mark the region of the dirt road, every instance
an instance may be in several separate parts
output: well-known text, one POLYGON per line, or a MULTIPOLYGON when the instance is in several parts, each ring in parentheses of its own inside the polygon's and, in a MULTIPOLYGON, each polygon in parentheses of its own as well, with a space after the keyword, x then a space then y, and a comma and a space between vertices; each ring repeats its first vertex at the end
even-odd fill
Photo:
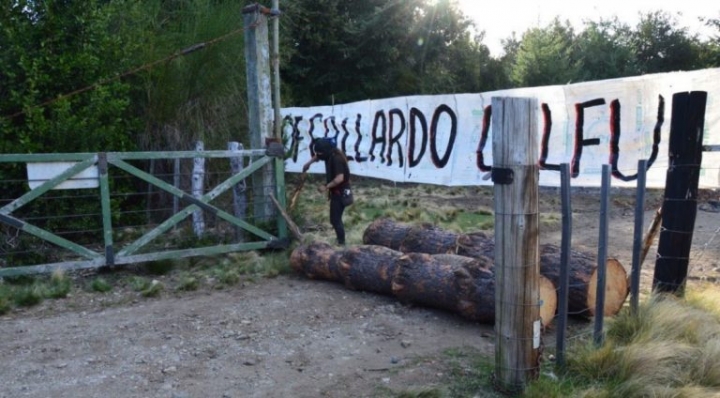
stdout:
MULTIPOLYGON (((338 284, 308 280, 292 275, 238 285, 224 290, 205 290, 180 294, 168 293, 149 299, 121 292, 104 295, 78 292, 68 299, 46 301, 38 307, 13 312, 0 318, 0 398, 32 397, 65 398, 90 397, 158 397, 179 398, 202 397, 381 397, 416 387, 430 387, 447 377, 447 361, 454 351, 485 353, 491 358, 493 350, 492 326, 468 322, 454 315, 398 303, 394 298, 349 290, 338 284)), ((718 233, 720 213, 699 212, 691 269, 692 280, 720 277, 718 233)), ((629 268, 632 248, 632 197, 619 195, 612 198, 610 252, 629 268)), ((597 238, 597 194, 574 194, 573 244, 591 249, 597 238)), ((542 241, 559 243, 559 203, 556 196, 545 193, 542 206, 544 214, 542 241)), ((486 205, 474 197, 465 200, 447 199, 454 207, 486 205)), ((660 202, 658 194, 650 197, 646 211, 646 226, 660 202)), ((649 290, 653 263, 650 257, 643 272, 644 292, 649 290)))

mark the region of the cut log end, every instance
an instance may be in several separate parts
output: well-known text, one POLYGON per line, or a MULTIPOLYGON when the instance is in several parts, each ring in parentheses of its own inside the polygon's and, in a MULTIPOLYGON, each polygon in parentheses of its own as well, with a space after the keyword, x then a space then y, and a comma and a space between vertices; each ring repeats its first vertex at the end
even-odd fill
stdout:
POLYGON ((544 276, 539 277, 540 307, 540 315, 542 326, 547 327, 551 323, 555 315, 557 308, 557 295, 556 288, 552 281, 544 276))
MULTIPOLYGON (((619 261, 611 258, 606 261, 606 280, 604 306, 604 316, 612 316, 618 313, 624 304, 628 294, 628 288, 627 273, 625 269, 619 261)), ((588 284, 587 305, 590 316, 594 316, 596 312, 597 292, 597 268, 592 273, 590 280, 588 284)))

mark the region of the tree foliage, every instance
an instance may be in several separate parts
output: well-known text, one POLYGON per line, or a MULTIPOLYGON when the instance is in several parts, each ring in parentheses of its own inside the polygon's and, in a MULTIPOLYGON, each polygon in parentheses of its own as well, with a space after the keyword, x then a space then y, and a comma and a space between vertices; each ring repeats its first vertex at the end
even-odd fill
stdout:
POLYGON ((642 15, 636 28, 631 35, 631 45, 635 55, 635 70, 640 74, 688 70, 693 70, 701 67, 699 51, 700 47, 697 37, 689 34, 687 28, 678 27, 676 19, 667 13, 660 11, 656 11, 642 15))
POLYGON ((575 47, 575 32, 568 22, 562 23, 556 18, 551 24, 544 28, 531 28, 524 33, 519 47, 515 56, 515 62, 511 72, 511 80, 518 87, 527 87, 556 84, 564 84, 573 81, 578 75, 579 58, 575 47))
POLYGON ((194 140, 204 140, 207 147, 224 148, 228 140, 247 142, 247 134, 243 133, 247 126, 244 52, 243 35, 245 30, 239 4, 235 1, 223 0, 144 0, 145 13, 141 22, 141 40, 146 43, 140 56, 140 63, 148 63, 180 53, 186 53, 140 74, 144 95, 143 101, 146 130, 139 140, 143 149, 190 149, 194 140), (194 46, 204 46, 198 50, 190 52, 194 46))
POLYGON ((469 28, 473 25, 459 10, 456 2, 451 0, 428 1, 424 0, 371 0, 360 2, 337 0, 302 0, 287 4, 284 36, 289 38, 285 48, 290 48, 291 54, 283 63, 283 80, 293 88, 293 98, 298 105, 315 105, 403 95, 460 92, 494 88, 493 79, 488 76, 495 66, 486 46, 480 42, 481 36, 473 36, 469 28))
MULTIPOLYGON (((0 10, 0 153, 151 149, 185 149, 195 139, 204 139, 209 147, 223 146, 228 139, 246 141, 246 92, 241 3, 229 0, 13 0, 0 10), (182 51, 204 43, 200 51, 182 51)), ((284 106, 322 105, 405 95, 476 92, 518 87, 596 80, 643 74, 720 66, 720 18, 706 18, 703 22, 717 33, 705 41, 691 34, 671 15, 658 10, 642 15, 636 27, 623 24, 616 19, 588 21, 583 29, 577 29, 557 18, 545 27, 532 27, 503 41, 504 55, 492 56, 483 41, 484 36, 460 10, 456 0, 297 0, 281 2, 281 69, 284 106)))
POLYGON ((138 126, 137 119, 128 116, 134 112, 133 104, 130 100, 133 86, 121 80, 110 80, 124 66, 128 66, 132 50, 138 43, 127 42, 124 31, 134 10, 121 7, 121 2, 92 0, 77 2, 57 0, 34 1, 19 0, 6 7, 0 8, 0 96, 0 152, 78 152, 104 150, 124 150, 133 148, 132 134, 138 126), (66 95, 78 91, 83 93, 71 96, 66 95), (94 84, 107 81, 99 86, 94 84))
POLYGON ((576 40, 576 48, 579 58, 580 66, 576 80, 581 81, 597 80, 629 76, 635 75, 637 71, 631 39, 631 30, 629 26, 620 22, 617 18, 609 20, 589 21, 585 29, 578 36, 576 40))

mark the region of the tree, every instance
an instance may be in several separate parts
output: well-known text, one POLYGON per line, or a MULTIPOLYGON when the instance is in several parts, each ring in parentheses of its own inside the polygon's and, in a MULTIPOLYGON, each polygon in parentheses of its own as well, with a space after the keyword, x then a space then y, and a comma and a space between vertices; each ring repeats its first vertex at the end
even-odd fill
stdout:
POLYGON ((125 150, 133 148, 133 135, 139 124, 135 117, 130 85, 119 79, 112 79, 122 67, 127 65, 132 46, 124 40, 123 30, 134 10, 115 0, 90 0, 83 2, 55 0, 38 1, 18 0, 0 10, 0 82, 0 152, 6 153, 53 152, 78 152, 108 150, 125 150), (107 81, 100 86, 94 85, 103 80, 107 81))
POLYGON ((283 61, 283 81, 292 87, 292 97, 297 105, 317 105, 405 95, 476 91, 482 88, 494 88, 486 77, 492 65, 488 50, 480 41, 482 36, 472 36, 470 31, 471 23, 459 10, 455 0, 378 0, 356 1, 328 0, 302 0, 288 4, 285 10, 284 50, 292 53, 283 61))
POLYGON ((709 18, 703 19, 703 23, 709 28, 714 29, 715 33, 705 42, 701 44, 702 48, 701 53, 703 67, 720 67, 720 17, 715 18, 709 18))
POLYGON ((659 10, 641 15, 640 21, 631 36, 631 46, 635 56, 635 68, 638 74, 666 72, 698 69, 702 66, 700 55, 700 47, 698 38, 689 34, 687 28, 678 28, 677 19, 666 13, 659 10))
POLYGON ((173 58, 140 73, 138 78, 144 93, 141 103, 144 110, 142 114, 146 128, 138 142, 143 150, 188 150, 196 140, 203 140, 208 148, 225 148, 227 141, 242 141, 248 146, 246 100, 246 74, 244 58, 243 21, 238 2, 230 0, 148 0, 143 2, 144 14, 137 19, 137 41, 145 44, 136 58, 137 64, 146 64, 169 58, 173 58), (196 51, 189 51, 199 45, 205 46, 196 51))
POLYGON ((491 67, 489 49, 482 43, 483 33, 472 37, 473 23, 462 14, 454 0, 440 0, 433 3, 424 4, 409 36, 407 46, 402 47, 414 50, 407 58, 417 80, 416 86, 411 88, 413 93, 418 94, 473 92, 494 88, 489 80, 483 80, 491 67))
POLYGON ((577 51, 580 55, 580 67, 578 71, 578 81, 588 81, 630 76, 637 74, 633 51, 630 40, 632 35, 630 27, 620 22, 616 17, 610 20, 591 21, 586 23, 586 27, 578 36, 576 40, 577 51))
POLYGON ((510 75, 512 82, 519 87, 529 87, 556 84, 566 84, 576 80, 578 73, 579 60, 575 45, 575 36, 574 31, 569 22, 562 23, 556 17, 546 28, 531 28, 523 34, 510 75))

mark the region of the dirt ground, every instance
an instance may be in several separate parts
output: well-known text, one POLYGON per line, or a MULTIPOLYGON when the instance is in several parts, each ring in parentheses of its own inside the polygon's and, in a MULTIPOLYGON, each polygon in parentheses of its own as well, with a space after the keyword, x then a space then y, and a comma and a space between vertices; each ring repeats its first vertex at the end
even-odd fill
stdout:
MULTIPOLYGON (((223 290, 204 290, 145 299, 130 291, 117 291, 104 295, 79 292, 64 300, 48 300, 36 307, 15 311, 0 318, 0 397, 170 397, 380 397, 415 388, 427 388, 446 381, 452 369, 447 365, 452 352, 484 353, 493 358, 493 326, 469 322, 449 313, 400 304, 390 297, 348 290, 340 285, 287 275, 245 283, 223 290)), ((720 237, 716 236, 720 225, 720 213, 700 210, 697 217, 690 273, 690 286, 703 281, 715 282, 720 275, 720 237)), ((629 270, 632 256, 633 192, 617 190, 613 192, 610 216, 609 255, 618 258, 629 270)), ((573 247, 596 251, 599 205, 597 190, 578 190, 573 193, 573 247)), ((560 204, 557 190, 543 189, 541 202, 542 242, 560 243, 560 204)), ((462 196, 434 199, 461 208, 492 207, 492 196, 468 193, 462 196)), ((648 193, 645 226, 649 224, 662 199, 661 191, 648 193)), ((642 272, 643 292, 649 291, 655 252, 652 248, 642 272)), ((718 192, 703 192, 699 206, 718 199, 718 192)), ((550 351, 555 329, 551 328, 544 334, 550 351)))

